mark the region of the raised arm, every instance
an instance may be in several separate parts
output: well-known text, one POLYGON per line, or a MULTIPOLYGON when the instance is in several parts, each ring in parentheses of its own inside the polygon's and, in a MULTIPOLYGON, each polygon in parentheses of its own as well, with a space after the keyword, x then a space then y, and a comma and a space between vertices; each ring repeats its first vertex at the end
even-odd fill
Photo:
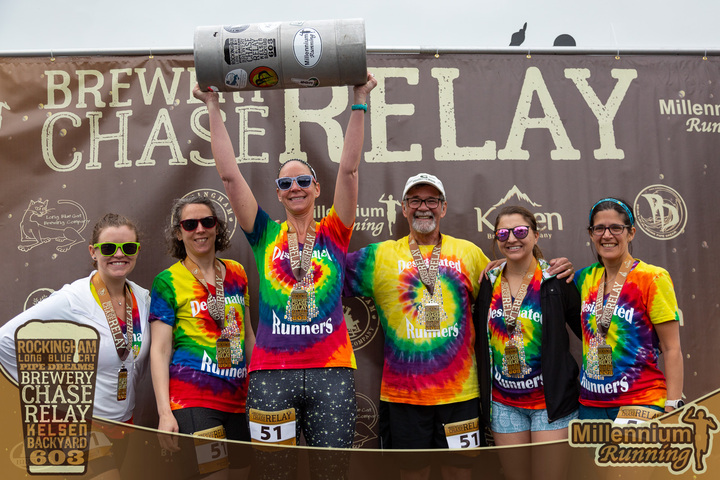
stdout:
POLYGON ((200 91, 200 87, 196 84, 193 90, 193 95, 198 99, 204 102, 207 107, 210 125, 211 147, 217 170, 220 176, 234 212, 242 229, 247 232, 252 232, 258 208, 257 202, 249 186, 239 170, 231 140, 221 116, 218 92, 200 91))
MULTIPOLYGON (((354 223, 358 194, 358 168, 360 163, 364 139, 364 110, 352 110, 345 137, 334 193, 334 207, 340 219, 347 227, 354 223)), ((354 104, 366 104, 369 93, 378 83, 372 74, 368 73, 366 84, 353 87, 354 104)))

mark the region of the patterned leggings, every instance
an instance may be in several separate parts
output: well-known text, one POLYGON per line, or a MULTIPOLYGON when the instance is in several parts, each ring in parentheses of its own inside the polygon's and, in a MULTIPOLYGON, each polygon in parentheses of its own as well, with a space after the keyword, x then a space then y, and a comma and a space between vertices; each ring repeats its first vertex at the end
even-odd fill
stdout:
POLYGON ((303 433, 308 446, 342 448, 351 448, 354 439, 356 416, 356 402, 353 370, 349 368, 315 368, 311 369, 269 370, 254 371, 250 375, 247 403, 247 411, 252 408, 267 411, 278 411, 294 407, 296 416, 296 438, 299 444, 300 434, 303 433))

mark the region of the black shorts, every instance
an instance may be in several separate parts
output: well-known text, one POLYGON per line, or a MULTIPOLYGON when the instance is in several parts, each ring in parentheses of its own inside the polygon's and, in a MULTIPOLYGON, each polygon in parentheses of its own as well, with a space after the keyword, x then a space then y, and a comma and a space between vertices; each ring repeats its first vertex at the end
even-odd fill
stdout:
POLYGON ((431 449, 435 448, 448 449, 444 428, 445 424, 474 419, 479 417, 479 399, 475 398, 465 401, 434 406, 416 405, 388 402, 382 402, 385 414, 381 415, 379 428, 381 432, 388 432, 390 448, 397 449, 431 449))

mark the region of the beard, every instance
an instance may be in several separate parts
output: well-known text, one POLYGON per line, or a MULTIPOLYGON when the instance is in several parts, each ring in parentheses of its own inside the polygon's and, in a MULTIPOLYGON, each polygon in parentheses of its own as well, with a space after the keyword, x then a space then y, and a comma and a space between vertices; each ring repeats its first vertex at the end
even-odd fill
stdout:
POLYGON ((434 215, 429 216, 425 216, 421 217, 413 216, 412 227, 413 231, 417 232, 421 234, 427 234, 432 232, 436 229, 437 223, 434 215))

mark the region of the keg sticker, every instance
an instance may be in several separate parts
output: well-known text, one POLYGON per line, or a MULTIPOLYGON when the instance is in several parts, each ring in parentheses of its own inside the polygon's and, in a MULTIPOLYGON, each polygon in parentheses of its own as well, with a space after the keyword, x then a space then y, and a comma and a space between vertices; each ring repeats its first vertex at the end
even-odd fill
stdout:
POLYGON ((235 34, 240 33, 246 30, 250 27, 250 24, 245 24, 241 25, 225 26, 224 28, 227 32, 235 34))
POLYGON ((313 28, 305 28, 298 31, 295 36, 293 42, 293 52, 296 59, 304 68, 313 68, 320 60, 322 53, 322 41, 319 32, 313 28))
POLYGON ((267 23, 259 24, 258 27, 259 30, 266 33, 275 31, 279 26, 280 24, 276 22, 274 23, 267 23))
POLYGON ((319 79, 315 77, 312 77, 307 79, 295 78, 291 78, 291 81, 296 84, 306 87, 317 87, 319 84, 319 79))
POLYGON ((265 60, 277 57, 276 39, 272 38, 231 38, 225 40, 224 53, 225 62, 229 65, 236 65, 265 60))
POLYGON ((262 66, 263 67, 258 67, 253 70, 250 75, 250 83, 254 86, 258 88, 269 88, 275 86, 278 82, 278 77, 276 72, 272 69, 268 67, 262 66))
POLYGON ((248 75, 246 71, 241 69, 235 69, 228 72, 225 77, 225 84, 230 87, 241 89, 247 86, 248 75))

